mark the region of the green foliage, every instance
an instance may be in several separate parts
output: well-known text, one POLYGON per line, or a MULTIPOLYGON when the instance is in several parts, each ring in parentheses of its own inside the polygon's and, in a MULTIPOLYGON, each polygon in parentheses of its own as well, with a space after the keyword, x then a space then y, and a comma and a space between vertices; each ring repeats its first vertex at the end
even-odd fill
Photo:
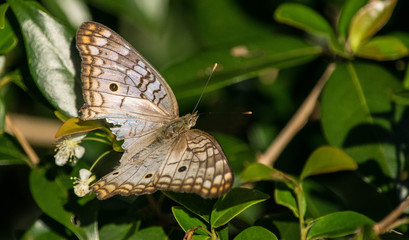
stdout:
POLYGON ((293 1, 280 4, 275 1, 205 1, 113 1, 106 0, 76 1, 38 1, 8 0, 0 5, 0 181, 6 203, 1 206, 7 220, 0 228, 0 238, 31 239, 183 239, 283 239, 409 239, 409 219, 404 215, 408 186, 409 106, 409 71, 407 60, 409 53, 409 36, 406 25, 409 2, 392 0, 293 1), (235 182, 231 191, 216 199, 204 199, 197 195, 164 191, 142 196, 116 196, 100 202, 93 193, 80 197, 82 191, 87 193, 89 182, 111 171, 118 163, 122 144, 109 129, 109 124, 103 121, 81 121, 77 113, 83 103, 80 81, 80 61, 75 44, 75 32, 80 23, 92 17, 118 32, 157 67, 172 88, 178 100, 181 114, 192 111, 214 64, 218 64, 198 108, 201 114, 197 127, 215 134, 232 166, 235 182), (26 141, 24 136, 38 127, 34 121, 24 128, 14 122, 14 113, 62 122, 60 129, 49 134, 60 139, 55 153, 50 138, 47 145, 39 145, 39 140, 26 141), (79 175, 81 169, 90 169, 92 176, 79 175), (70 153, 64 147, 72 144, 70 153), (238 114, 250 111, 252 115, 238 114), (219 111, 224 114, 206 114, 219 111))

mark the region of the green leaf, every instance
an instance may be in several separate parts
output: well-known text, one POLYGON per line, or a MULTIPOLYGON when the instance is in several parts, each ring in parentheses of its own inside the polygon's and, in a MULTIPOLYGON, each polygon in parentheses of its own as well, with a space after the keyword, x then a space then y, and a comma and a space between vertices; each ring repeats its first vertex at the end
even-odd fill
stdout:
POLYGON ((359 11, 354 17, 351 22, 349 30, 349 39, 348 37, 349 44, 353 52, 357 52, 362 44, 370 38, 380 29, 387 23, 391 16, 397 1, 395 0, 388 0, 386 1, 370 1, 362 8, 359 11))
MULTIPOLYGON (((70 27, 75 30, 85 21, 92 19, 91 13, 90 13, 87 5, 82 1, 63 1, 45 0, 40 1, 50 13, 50 15, 54 16, 65 25, 70 27)), ((122 5, 121 3, 116 5, 122 5)))
POLYGON ((102 226, 99 230, 99 239, 102 240, 121 239, 126 239, 127 234, 131 231, 134 226, 134 224, 129 223, 127 224, 106 224, 102 226))
POLYGON ((246 14, 243 14, 243 11, 235 0, 223 0, 225 1, 212 0, 208 1, 193 1, 191 11, 192 15, 191 23, 194 24, 196 37, 202 46, 208 48, 212 46, 216 46, 231 45, 232 43, 243 42, 248 42, 253 39, 262 38, 271 34, 270 29, 266 26, 254 20, 254 18, 250 17, 246 14), (214 17, 218 15, 223 17, 223 21, 220 21, 214 17))
POLYGON ((16 143, 8 134, 1 134, 0 137, 0 166, 15 165, 26 164, 30 161, 27 156, 23 153, 23 151, 16 143))
POLYGON ((351 158, 341 150, 337 148, 329 146, 325 146, 317 149, 311 154, 303 168, 300 178, 301 180, 309 176, 347 170, 356 170, 358 166, 352 158, 351 158))
POLYGON ((62 240, 66 238, 55 231, 51 228, 44 222, 40 219, 37 219, 34 223, 24 234, 21 239, 24 240, 30 240, 34 239, 39 240, 60 239, 62 240))
POLYGON ((335 70, 323 89, 321 110, 322 118, 322 124, 325 135, 331 145, 342 149, 358 163, 362 163, 375 160, 387 176, 395 176, 398 171, 397 169, 396 152, 394 145, 389 139, 391 138, 393 123, 385 119, 382 114, 387 113, 392 113, 391 93, 403 90, 401 84, 396 77, 378 65, 365 63, 356 62, 354 65, 350 63, 337 65, 335 70))
POLYGON ((0 5, 0 55, 4 55, 10 51, 17 45, 18 41, 18 40, 14 32, 5 15, 9 6, 9 4, 5 3, 1 4, 0 5))
POLYGON ((345 212, 338 212, 327 215, 316 220, 311 227, 308 232, 307 237, 308 240, 320 239, 325 238, 334 238, 341 237, 356 233, 359 227, 366 225, 372 225, 376 223, 365 216, 355 212, 349 211, 345 212))
POLYGON ((0 134, 4 134, 5 125, 6 117, 6 107, 4 102, 2 98, 0 96, 0 134))
POLYGON ((232 219, 239 214, 249 207, 260 202, 267 200, 269 197, 268 195, 256 190, 247 189, 243 188, 235 188, 220 198, 218 200, 214 206, 211 216, 210 222, 212 228, 217 228, 226 224, 232 219))
POLYGON ((266 240, 270 239, 273 240, 277 240, 277 238, 273 233, 266 229, 262 227, 258 226, 254 226, 246 229, 239 233, 234 239, 235 240, 257 240, 261 239, 266 240))
POLYGON ((162 191, 162 193, 174 201, 180 204, 186 208, 187 209, 201 217, 201 218, 207 222, 210 222, 210 215, 212 211, 214 205, 216 201, 215 199, 205 199, 196 194, 180 193, 166 191, 162 191))
MULTIPOLYGON (((87 197, 80 199, 82 203, 82 207, 69 200, 69 189, 72 194, 72 182, 68 176, 63 171, 54 169, 37 167, 32 169, 29 180, 31 193, 38 206, 49 216, 63 225, 73 232, 79 239, 95 238, 97 234, 96 229, 97 225, 96 218, 96 207, 92 205, 92 202, 87 203, 91 197, 87 197), (66 208, 69 204, 71 207, 71 212, 66 208), (83 224, 82 228, 74 224, 83 224)), ((79 200, 76 196, 74 199, 79 200)), ((80 168, 78 164, 76 168, 80 168)))
POLYGON ((274 180, 281 179, 277 176, 278 172, 276 169, 275 169, 259 163, 255 163, 250 165, 240 174, 240 180, 243 182, 254 182, 266 180, 274 180))
POLYGON ((163 239, 164 240, 168 240, 168 236, 165 233, 162 227, 158 227, 154 226, 156 227, 149 227, 136 232, 136 233, 129 237, 128 240, 150 240, 155 239, 159 240, 163 239))
MULTIPOLYGON (((0 54, 3 55, 9 52, 17 45, 18 41, 18 40, 12 28, 7 19, 4 19, 4 24, 3 28, 0 28, 0 54)), ((1 7, 5 5, 6 4, 2 4, 1 6, 0 4, 0 11, 2 10, 1 7)))
POLYGON ((98 129, 103 129, 107 127, 98 121, 82 121, 81 119, 74 117, 76 118, 71 118, 64 122, 64 123, 59 129, 57 132, 55 137, 58 138, 68 135, 78 133, 80 133, 92 131, 98 129))
POLYGON ((298 219, 294 217, 292 213, 285 211, 287 212, 282 212, 277 214, 271 215, 267 215, 257 221, 257 225, 262 226, 274 232, 278 236, 280 240, 289 240, 300 239, 300 229, 298 219))
POLYGON ((193 235, 193 240, 211 240, 211 237, 210 236, 200 235, 193 235))
POLYGON ((276 203, 286 207, 290 209, 294 214, 295 216, 299 218, 303 218, 305 214, 306 210, 306 201, 305 196, 303 192, 299 192, 300 196, 297 197, 296 192, 293 186, 292 185, 281 182, 276 182, 276 186, 274 194, 275 196, 276 203), (298 204, 298 199, 302 199, 300 205, 298 204), (299 210, 299 205, 303 209, 299 210), (301 217, 300 215, 301 212, 301 217))
POLYGON ((403 42, 399 39, 395 37, 391 36, 379 36, 372 39, 365 43, 357 50, 356 55, 361 57, 380 61, 391 60, 396 60, 404 57, 408 55, 409 53, 408 49, 403 42))
POLYGON ((6 17, 5 15, 9 6, 9 4, 5 3, 1 4, 0 5, 0 30, 4 29, 6 22, 6 17))
POLYGON ((315 59, 320 52, 321 54, 321 48, 308 45, 304 42, 296 38, 279 34, 278 36, 271 36, 227 47, 219 48, 212 48, 206 51, 203 51, 189 59, 174 65, 161 72, 172 88, 176 96, 179 100, 185 98, 200 95, 204 85, 215 63, 219 63, 205 92, 209 92, 258 76, 261 71, 272 67, 279 68, 283 68, 301 64, 315 59))
POLYGON ((60 111, 69 116, 77 116, 76 101, 76 96, 74 92, 74 83, 75 69, 71 57, 71 44, 74 33, 69 31, 44 11, 42 7, 35 2, 16 0, 7 0, 16 16, 21 28, 27 54, 30 72, 35 82, 42 93, 51 104, 60 111))
POLYGON ((360 9, 369 1, 367 0, 347 0, 344 5, 341 12, 339 19, 337 28, 339 36, 343 39, 343 43, 345 41, 350 23, 353 17, 358 11, 360 9))
MULTIPOLYGON (((201 219, 200 219, 195 215, 194 214, 183 207, 172 207, 172 211, 174 216, 176 220, 180 226, 185 232, 198 226, 203 226, 201 227, 207 228, 208 224, 201 219)), ((200 235, 204 235, 208 236, 208 235, 203 229, 199 228, 194 232, 200 235)))
POLYGON ((275 19, 280 22, 287 24, 305 31, 310 34, 322 37, 328 40, 330 45, 334 51, 343 52, 337 40, 331 27, 327 21, 320 14, 314 10, 306 6, 300 4, 292 3, 285 3, 280 5, 277 9, 274 14, 275 19))
MULTIPOLYGON (((400 91, 402 92, 397 92, 392 94, 392 101, 393 101, 398 104, 405 105, 405 106, 409 105, 409 91, 400 91)), ((409 72, 408 70, 407 72, 409 72)))

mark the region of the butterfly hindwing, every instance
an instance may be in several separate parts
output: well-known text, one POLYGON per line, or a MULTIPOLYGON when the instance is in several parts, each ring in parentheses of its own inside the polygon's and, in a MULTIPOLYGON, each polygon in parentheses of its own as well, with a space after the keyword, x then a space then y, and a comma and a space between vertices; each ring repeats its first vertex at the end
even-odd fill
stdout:
POLYGON ((217 141, 210 135, 200 130, 194 129, 185 132, 179 136, 169 141, 153 143, 132 157, 124 155, 130 160, 122 164, 115 170, 102 178, 92 186, 99 199, 104 199, 112 196, 116 194, 124 195, 137 194, 135 195, 149 194, 159 190, 164 190, 178 192, 195 193, 205 198, 213 198, 221 195, 229 191, 232 185, 233 179, 230 166, 226 157, 217 141))
POLYGON ((182 133, 172 146, 167 156, 159 170, 155 184, 158 189, 179 192, 195 193, 205 198, 212 198, 220 196, 229 191, 232 186, 233 181, 233 177, 229 163, 221 147, 214 137, 201 130, 193 129, 182 133))

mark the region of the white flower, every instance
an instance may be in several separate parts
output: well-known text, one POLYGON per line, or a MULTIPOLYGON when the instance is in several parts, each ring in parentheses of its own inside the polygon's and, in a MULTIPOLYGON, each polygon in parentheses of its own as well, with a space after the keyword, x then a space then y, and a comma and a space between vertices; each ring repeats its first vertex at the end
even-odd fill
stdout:
POLYGON ((72 161, 76 164, 77 159, 81 158, 84 154, 85 152, 85 148, 79 145, 81 141, 85 136, 85 134, 75 134, 73 135, 67 136, 62 138, 58 140, 55 151, 58 152, 54 155, 55 159, 56 165, 62 166, 66 164, 68 161, 72 161))
POLYGON ((82 197, 89 193, 90 191, 89 186, 91 182, 95 180, 96 177, 95 176, 91 176, 92 173, 89 170, 85 169, 81 169, 79 172, 80 178, 75 177, 71 177, 71 179, 75 180, 73 184, 77 184, 74 187, 74 191, 77 196, 82 197))

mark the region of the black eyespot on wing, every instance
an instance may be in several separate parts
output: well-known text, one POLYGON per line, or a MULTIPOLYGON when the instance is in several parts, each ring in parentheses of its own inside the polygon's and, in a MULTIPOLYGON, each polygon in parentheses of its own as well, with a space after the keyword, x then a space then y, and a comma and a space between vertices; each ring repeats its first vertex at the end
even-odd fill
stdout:
POLYGON ((112 173, 112 175, 118 175, 119 173, 119 171, 112 173))
POLYGON ((145 178, 151 178, 153 176, 150 172, 149 174, 145 175, 145 178))
POLYGON ((179 168, 178 171, 179 172, 183 172, 188 168, 185 166, 183 166, 179 168))
POLYGON ((109 85, 109 89, 114 92, 116 92, 119 88, 117 84, 116 83, 112 83, 109 85))

